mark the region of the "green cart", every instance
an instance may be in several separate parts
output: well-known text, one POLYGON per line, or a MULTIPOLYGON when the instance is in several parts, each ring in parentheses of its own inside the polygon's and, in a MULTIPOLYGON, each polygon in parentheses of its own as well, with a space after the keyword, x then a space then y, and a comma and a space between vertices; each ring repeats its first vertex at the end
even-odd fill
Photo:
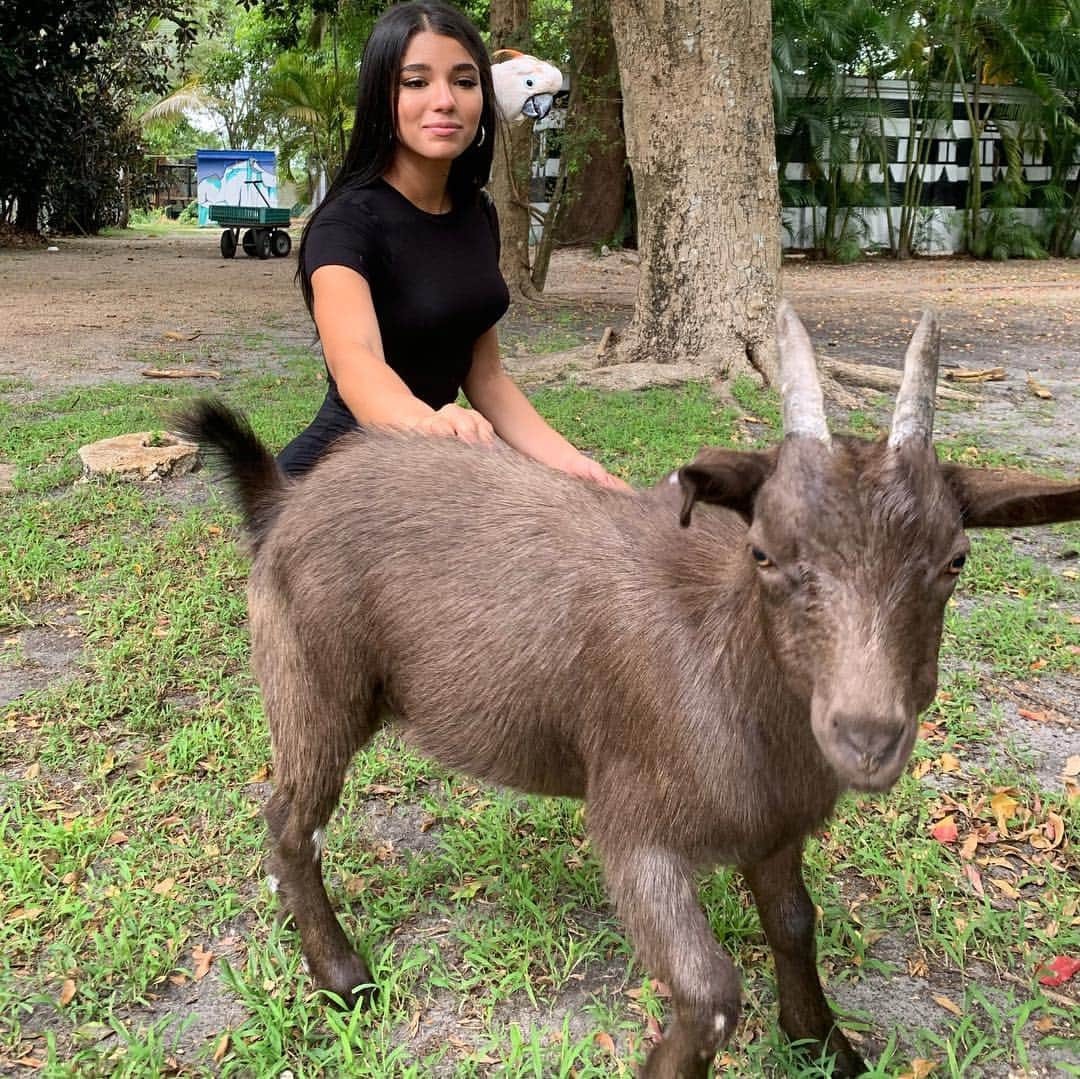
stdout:
POLYGON ((226 258, 233 258, 239 246, 250 257, 265 259, 271 256, 287 257, 291 250, 291 238, 286 230, 291 222, 290 210, 270 207, 257 181, 247 181, 256 185, 256 189, 267 205, 263 206, 242 206, 222 205, 210 206, 209 218, 223 227, 220 242, 221 255, 226 258))

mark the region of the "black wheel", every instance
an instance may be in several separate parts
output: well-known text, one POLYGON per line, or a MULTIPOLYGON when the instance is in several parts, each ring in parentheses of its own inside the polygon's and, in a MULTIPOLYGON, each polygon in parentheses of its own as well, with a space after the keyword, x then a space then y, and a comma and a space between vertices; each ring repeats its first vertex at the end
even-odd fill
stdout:
POLYGON ((288 256, 291 250, 291 238, 286 231, 279 229, 275 229, 271 234, 271 240, 273 255, 276 257, 284 257, 288 256))
POLYGON ((220 247, 221 253, 224 258, 233 258, 236 250, 236 239, 232 231, 227 229, 222 232, 220 242, 220 247))
POLYGON ((261 259, 265 259, 269 257, 271 253, 271 241, 270 230, 256 230, 255 236, 256 252, 257 257, 261 259))
POLYGON ((244 231, 242 238, 242 246, 246 255, 250 257, 254 257, 256 253, 256 240, 254 230, 248 229, 244 231))

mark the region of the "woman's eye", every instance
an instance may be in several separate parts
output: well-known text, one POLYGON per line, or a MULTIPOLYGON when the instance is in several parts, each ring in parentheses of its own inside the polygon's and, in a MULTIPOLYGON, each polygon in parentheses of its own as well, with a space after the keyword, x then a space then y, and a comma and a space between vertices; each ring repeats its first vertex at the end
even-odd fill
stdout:
POLYGON ((467 88, 475 88, 478 84, 475 79, 466 78, 458 80, 458 85, 467 88))
POLYGON ((755 547, 751 547, 751 554, 755 562, 759 568, 767 568, 774 564, 765 552, 759 548, 755 547))
POLYGON ((423 80, 416 78, 406 80, 402 83, 403 87, 416 89, 421 88, 425 85, 423 80))
POLYGON ((961 554, 952 559, 947 568, 949 574, 957 575, 962 571, 966 563, 967 554, 961 554))

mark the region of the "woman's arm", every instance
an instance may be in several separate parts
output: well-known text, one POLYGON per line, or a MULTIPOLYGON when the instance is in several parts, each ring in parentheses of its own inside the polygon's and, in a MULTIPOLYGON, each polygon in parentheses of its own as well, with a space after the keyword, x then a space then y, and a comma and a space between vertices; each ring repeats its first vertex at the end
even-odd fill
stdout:
POLYGON ((451 405, 435 410, 414 396, 403 381, 386 362, 369 285, 359 273, 344 266, 326 265, 315 270, 311 277, 314 316, 327 364, 345 404, 361 426, 412 428, 428 434, 455 436, 469 442, 492 442, 494 435, 491 425, 482 414, 451 405))
POLYGON ((521 452, 552 467, 595 481, 616 489, 631 489, 622 480, 610 474, 598 463, 580 452, 560 434, 548 425, 505 371, 500 361, 497 331, 493 326, 477 340, 469 373, 462 388, 472 407, 488 419, 499 437, 521 452))

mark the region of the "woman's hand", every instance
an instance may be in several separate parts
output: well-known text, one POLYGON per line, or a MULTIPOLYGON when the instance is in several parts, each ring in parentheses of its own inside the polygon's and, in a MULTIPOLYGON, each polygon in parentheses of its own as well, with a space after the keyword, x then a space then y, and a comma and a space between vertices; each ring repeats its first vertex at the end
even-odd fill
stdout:
POLYGON ((580 453, 576 454, 558 467, 565 472, 599 484, 610 489, 627 492, 632 492, 633 488, 620 478, 610 473, 598 462, 580 453))
POLYGON ((466 409, 454 404, 448 404, 431 414, 423 417, 409 425, 411 429, 424 434, 458 438, 469 444, 493 444, 496 436, 491 423, 476 410, 466 409))

